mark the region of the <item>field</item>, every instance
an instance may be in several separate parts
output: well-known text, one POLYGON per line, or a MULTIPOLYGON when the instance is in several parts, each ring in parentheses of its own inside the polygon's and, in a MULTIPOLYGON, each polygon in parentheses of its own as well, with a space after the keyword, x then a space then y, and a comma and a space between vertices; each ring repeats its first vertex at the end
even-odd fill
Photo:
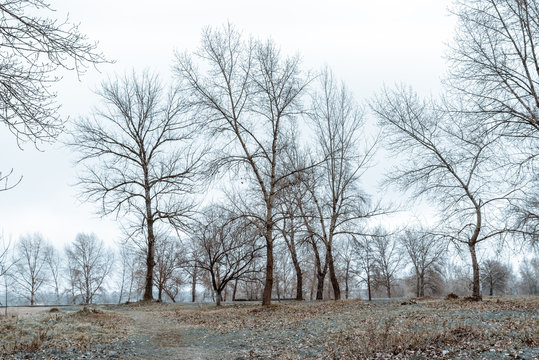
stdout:
POLYGON ((17 316, 0 317, 0 357, 7 359, 277 359, 434 359, 539 359, 539 297, 521 298, 491 298, 479 303, 462 300, 428 299, 412 301, 370 302, 355 300, 348 300, 336 302, 282 302, 265 308, 256 303, 227 304, 220 308, 207 304, 172 304, 144 303, 86 308, 78 307, 61 307, 58 312, 43 308, 17 316))

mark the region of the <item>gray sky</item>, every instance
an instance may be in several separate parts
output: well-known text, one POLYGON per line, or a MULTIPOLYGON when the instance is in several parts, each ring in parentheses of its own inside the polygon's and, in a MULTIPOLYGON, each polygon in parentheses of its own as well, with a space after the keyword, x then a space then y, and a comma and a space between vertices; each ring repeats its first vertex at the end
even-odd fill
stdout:
MULTIPOLYGON (((89 114, 97 100, 92 91, 109 75, 147 68, 159 73, 164 81, 169 81, 174 50, 194 50, 198 46, 202 28, 209 25, 220 26, 228 21, 247 34, 263 39, 270 37, 288 54, 298 53, 302 56, 304 68, 316 70, 328 64, 338 78, 343 79, 359 101, 367 99, 383 86, 402 82, 411 85, 422 94, 438 93, 445 66, 443 58, 446 43, 450 41, 454 30, 454 19, 447 14, 450 0, 312 1, 246 1, 204 1, 155 0, 151 2, 134 0, 50 0, 60 19, 68 13, 72 22, 80 23, 80 30, 91 39, 99 42, 99 49, 116 63, 99 66, 99 71, 91 70, 79 80, 74 74, 67 74, 57 88, 63 114, 73 119, 89 114)), ((106 242, 112 244, 120 237, 120 231, 113 218, 102 219, 94 213, 97 208, 94 204, 81 204, 76 198, 77 190, 72 186, 77 180, 71 152, 59 143, 36 150, 29 144, 23 144, 23 152, 18 148, 14 138, 5 127, 0 127, 0 171, 6 171, 14 167, 15 176, 24 175, 23 181, 15 189, 0 193, 0 230, 8 238, 18 239, 19 235, 29 232, 40 232, 57 246, 61 246, 73 240, 78 232, 94 232, 106 242)))

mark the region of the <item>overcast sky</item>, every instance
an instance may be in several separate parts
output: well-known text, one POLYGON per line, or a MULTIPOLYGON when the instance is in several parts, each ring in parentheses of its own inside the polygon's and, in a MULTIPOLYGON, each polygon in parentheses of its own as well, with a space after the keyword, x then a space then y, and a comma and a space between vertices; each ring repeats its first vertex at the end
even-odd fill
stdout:
MULTIPOLYGON (((385 84, 407 83, 423 94, 438 93, 445 69, 443 55, 454 31, 454 20, 448 13, 449 0, 313 1, 246 1, 189 1, 167 0, 142 1, 134 0, 51 0, 57 16, 62 19, 69 13, 70 20, 80 24, 80 30, 91 39, 99 42, 99 50, 116 63, 99 66, 99 71, 91 70, 79 80, 72 74, 67 74, 56 88, 63 114, 73 119, 89 114, 97 100, 91 89, 98 89, 100 82, 110 75, 148 68, 160 74, 163 80, 169 81, 174 50, 194 50, 198 46, 202 28, 209 25, 219 26, 229 21, 245 33, 261 39, 271 37, 284 53, 301 55, 304 69, 319 69, 325 65, 330 67, 338 78, 343 79, 359 101, 365 101, 385 84)), ((59 143, 36 150, 29 144, 23 144, 23 150, 19 149, 14 138, 5 127, 0 127, 0 172, 14 168, 15 176, 24 176, 22 182, 14 189, 0 193, 0 229, 6 238, 16 240, 22 233, 39 232, 59 247, 73 240, 78 232, 94 232, 107 243, 113 244, 122 235, 113 218, 101 219, 96 213, 95 204, 81 204, 77 199, 77 189, 72 186, 76 181, 76 171, 70 151, 59 143)))

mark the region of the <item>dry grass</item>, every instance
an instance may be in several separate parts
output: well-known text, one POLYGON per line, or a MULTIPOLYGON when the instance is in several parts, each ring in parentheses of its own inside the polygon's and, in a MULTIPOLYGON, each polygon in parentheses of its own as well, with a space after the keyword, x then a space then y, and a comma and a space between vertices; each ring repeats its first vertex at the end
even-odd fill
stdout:
POLYGON ((491 359, 510 358, 539 359, 539 314, 539 297, 522 298, 498 298, 477 302, 470 302, 460 299, 417 299, 413 302, 370 303, 357 300, 348 300, 336 302, 287 302, 265 307, 255 304, 228 305, 219 308, 209 305, 164 304, 146 303, 111 307, 97 312, 90 311, 47 313, 21 318, 0 318, 0 357, 40 352, 48 358, 56 358, 47 349, 74 356, 83 352, 98 352, 101 345, 110 344, 107 349, 120 354, 116 358, 158 358, 162 359, 191 358, 226 359, 234 358, 255 359, 374 359, 487 358, 491 359))
MULTIPOLYGON (((229 306, 221 308, 205 308, 198 310, 179 310, 174 314, 180 323, 211 330, 223 335, 247 330, 252 342, 264 346, 262 338, 281 334, 288 337, 280 348, 273 347, 271 356, 285 359, 302 358, 317 353, 316 358, 351 359, 380 358, 407 358, 420 355, 426 358, 443 357, 450 358, 460 354, 491 352, 508 354, 521 348, 537 348, 539 344, 539 319, 537 313, 539 297, 489 300, 477 303, 461 300, 418 299, 417 304, 383 303, 372 304, 361 301, 345 301, 313 304, 293 303, 264 308, 257 306, 229 306), (315 335, 304 342, 294 342, 295 331, 300 337, 307 333, 315 335), (293 350, 300 344, 313 349, 300 355, 293 350)), ((248 356, 256 358, 269 353, 251 349, 248 356)))
POLYGON ((35 353, 43 349, 55 349, 59 351, 64 351, 71 349, 85 350, 96 344, 105 344, 125 338, 126 332, 121 330, 121 324, 125 322, 121 317, 113 313, 105 312, 80 311, 72 313, 62 313, 42 314, 31 317, 9 317, 0 319, 0 355, 6 355, 23 352, 35 353))

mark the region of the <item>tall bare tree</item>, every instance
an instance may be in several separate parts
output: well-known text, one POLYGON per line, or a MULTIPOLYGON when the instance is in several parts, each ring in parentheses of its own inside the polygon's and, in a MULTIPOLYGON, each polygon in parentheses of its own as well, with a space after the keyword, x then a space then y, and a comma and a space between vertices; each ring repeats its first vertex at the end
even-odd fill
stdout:
POLYGON ((274 44, 270 42, 256 42, 244 39, 241 34, 229 24, 218 30, 208 28, 203 31, 201 48, 191 56, 187 54, 177 54, 175 70, 182 84, 191 91, 194 106, 206 128, 214 136, 219 136, 219 140, 213 142, 218 147, 215 168, 241 169, 252 182, 265 206, 265 212, 262 217, 264 224, 264 235, 266 242, 266 277, 263 296, 263 304, 268 306, 271 302, 273 283, 273 255, 275 198, 281 184, 289 175, 281 168, 283 148, 289 143, 290 132, 295 126, 294 120, 300 109, 300 100, 307 83, 301 76, 299 56, 283 58, 274 44), (205 74, 199 72, 196 61, 202 63, 206 70, 205 74))
POLYGON ((38 233, 25 235, 21 237, 15 246, 17 259, 16 268, 18 276, 14 277, 21 288, 23 292, 23 296, 29 301, 32 307, 35 303, 37 294, 41 287, 45 282, 47 278, 46 267, 46 259, 45 255, 47 245, 42 235, 38 233))
POLYGON ((113 267, 114 256, 112 252, 104 247, 103 241, 98 239, 94 234, 89 234, 79 233, 71 244, 67 245, 65 249, 67 261, 67 267, 72 283, 74 297, 79 297, 84 304, 89 304, 93 303, 94 297, 97 293, 104 290, 105 282, 113 267))
POLYGON ((144 72, 140 77, 135 74, 103 83, 99 95, 103 104, 92 117, 78 121, 73 136, 72 146, 80 153, 79 162, 86 166, 86 170, 80 177, 81 192, 87 199, 101 202, 100 212, 105 215, 109 214, 124 215, 132 221, 132 236, 143 234, 146 240, 146 276, 143 300, 153 299, 153 279, 155 260, 155 225, 161 223, 168 223, 181 227, 192 214, 195 205, 189 195, 195 192, 203 153, 194 140, 194 128, 187 112, 185 99, 177 88, 166 93, 157 76, 144 72))
MULTIPOLYGON (((52 16, 55 12, 45 0, 11 0, 0 2, 0 123, 5 125, 15 136, 19 143, 29 141, 36 143, 53 140, 62 131, 64 122, 58 111, 59 106, 56 102, 56 94, 50 86, 61 80, 57 70, 63 69, 74 70, 81 75, 89 65, 104 62, 103 56, 96 51, 96 44, 91 42, 78 30, 78 26, 70 23, 68 19, 60 21, 42 15, 52 16)), ((0 191, 8 189, 16 185, 20 179, 9 185, 8 179, 12 171, 0 175, 0 191)))
POLYGON ((497 137, 486 134, 477 137, 467 126, 467 119, 449 111, 443 106, 433 101, 420 101, 417 95, 408 89, 402 87, 392 91, 386 90, 375 99, 372 107, 385 131, 389 146, 397 155, 405 153, 407 157, 402 161, 388 179, 399 186, 402 190, 412 190, 415 198, 426 197, 439 205, 443 219, 439 234, 467 247, 471 256, 473 271, 473 286, 472 297, 481 300, 479 268, 476 251, 477 245, 493 237, 506 233, 507 229, 500 214, 499 206, 504 206, 515 189, 505 189, 501 181, 494 175, 497 164, 491 162, 497 137))
POLYGON ((339 84, 334 78, 330 70, 325 69, 319 77, 319 90, 313 93, 312 100, 312 108, 309 114, 310 120, 314 127, 318 140, 315 148, 320 154, 321 162, 317 181, 307 188, 314 206, 316 221, 320 223, 318 236, 322 241, 326 249, 329 273, 335 299, 340 299, 341 292, 335 270, 334 257, 334 243, 340 235, 350 233, 355 226, 351 225, 358 220, 373 216, 376 211, 368 210, 369 202, 367 197, 358 186, 358 182, 361 176, 367 168, 374 153, 375 142, 367 144, 368 140, 364 134, 364 127, 363 113, 343 84, 339 84))
POLYGON ((59 253, 57 249, 50 244, 48 244, 44 250, 44 254, 46 266, 51 279, 50 281, 54 289, 56 297, 56 304, 60 304, 60 293, 61 269, 63 265, 63 260, 59 253))
POLYGON ((449 53, 450 71, 448 82, 456 97, 460 99, 461 105, 458 109, 473 119, 477 127, 474 131, 497 133, 504 143, 503 150, 509 154, 508 166, 513 170, 512 180, 519 188, 524 182, 528 185, 510 211, 514 211, 518 218, 517 224, 527 237, 537 244, 539 221, 539 207, 537 202, 539 185, 538 169, 539 149, 539 2, 531 0, 457 0, 452 10, 458 20, 455 40, 449 53))

